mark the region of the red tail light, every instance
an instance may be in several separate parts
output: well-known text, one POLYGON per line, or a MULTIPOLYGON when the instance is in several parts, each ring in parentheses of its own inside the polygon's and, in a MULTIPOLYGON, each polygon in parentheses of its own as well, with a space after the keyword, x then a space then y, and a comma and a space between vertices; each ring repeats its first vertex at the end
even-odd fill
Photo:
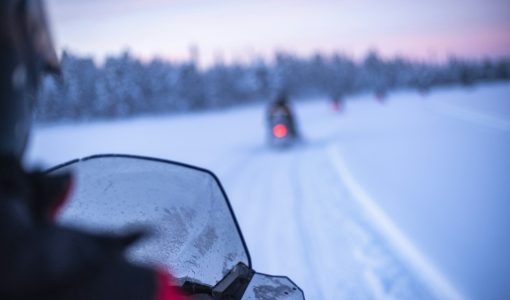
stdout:
POLYGON ((281 124, 278 124, 273 127, 273 135, 278 138, 282 138, 286 136, 288 133, 287 127, 285 125, 281 124))

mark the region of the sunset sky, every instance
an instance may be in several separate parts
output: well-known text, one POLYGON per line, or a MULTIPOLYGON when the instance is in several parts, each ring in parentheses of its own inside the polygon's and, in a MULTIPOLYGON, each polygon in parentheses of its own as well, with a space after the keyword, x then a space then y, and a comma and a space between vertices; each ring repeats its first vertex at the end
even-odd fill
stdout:
POLYGON ((100 62, 107 54, 116 54, 128 48, 135 55, 148 60, 156 56, 171 60, 189 59, 191 45, 198 47, 201 63, 208 64, 216 59, 244 61, 257 56, 269 57, 276 49, 302 55, 308 55, 316 51, 327 53, 338 51, 358 58, 371 49, 377 49, 382 55, 391 56, 398 54, 414 58, 440 60, 452 55, 467 57, 493 57, 510 56, 510 0, 433 0, 421 1, 399 0, 316 0, 312 1, 296 0, 213 0, 48 0, 47 4, 57 45, 61 49, 68 49, 80 55, 90 55, 100 62))

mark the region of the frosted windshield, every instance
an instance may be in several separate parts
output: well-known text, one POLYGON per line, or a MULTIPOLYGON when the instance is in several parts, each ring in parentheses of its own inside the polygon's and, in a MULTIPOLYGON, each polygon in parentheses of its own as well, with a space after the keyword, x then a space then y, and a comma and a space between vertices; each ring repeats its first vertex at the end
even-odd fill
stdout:
POLYGON ((71 171, 75 177, 75 186, 70 199, 62 209, 58 217, 60 222, 67 225, 94 232, 121 232, 130 228, 142 226, 149 229, 152 235, 131 247, 128 252, 128 258, 137 262, 167 266, 175 277, 215 286, 239 261, 249 265, 248 255, 222 189, 214 176, 205 171, 173 163, 156 160, 123 156, 99 156, 75 162, 57 169, 52 172, 71 171))

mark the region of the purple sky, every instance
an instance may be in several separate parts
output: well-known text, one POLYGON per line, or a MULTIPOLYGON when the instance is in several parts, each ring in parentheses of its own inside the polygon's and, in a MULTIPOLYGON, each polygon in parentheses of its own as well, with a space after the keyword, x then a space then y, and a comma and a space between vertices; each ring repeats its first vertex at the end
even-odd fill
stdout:
POLYGON ((345 0, 341 1, 325 0, 306 1, 302 0, 142 0, 48 0, 47 3, 52 20, 55 39, 59 48, 65 48, 80 54, 92 55, 99 61, 107 54, 117 53, 128 48, 136 55, 144 58, 161 57, 174 60, 189 58, 190 45, 199 46, 201 63, 207 64, 219 58, 228 61, 249 59, 258 55, 268 56, 277 49, 303 55, 307 55, 317 50, 326 53, 339 51, 358 58, 371 49, 376 49, 385 56, 400 54, 410 57, 439 60, 452 54, 465 57, 498 56, 510 56, 510 0, 345 0))

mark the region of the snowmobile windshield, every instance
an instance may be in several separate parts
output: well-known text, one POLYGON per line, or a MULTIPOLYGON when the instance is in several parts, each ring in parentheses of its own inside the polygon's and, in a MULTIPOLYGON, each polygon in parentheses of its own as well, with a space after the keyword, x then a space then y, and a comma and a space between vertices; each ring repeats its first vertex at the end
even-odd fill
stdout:
POLYGON ((149 230, 150 236, 130 247, 127 258, 136 262, 166 266, 177 279, 214 286, 225 277, 233 267, 240 263, 251 266, 248 252, 227 198, 217 178, 208 171, 174 162, 140 157, 117 155, 102 155, 74 161, 55 168, 49 172, 73 172, 75 179, 75 185, 70 198, 61 209, 58 216, 59 222, 69 226, 92 232, 120 232, 141 227, 149 230))

